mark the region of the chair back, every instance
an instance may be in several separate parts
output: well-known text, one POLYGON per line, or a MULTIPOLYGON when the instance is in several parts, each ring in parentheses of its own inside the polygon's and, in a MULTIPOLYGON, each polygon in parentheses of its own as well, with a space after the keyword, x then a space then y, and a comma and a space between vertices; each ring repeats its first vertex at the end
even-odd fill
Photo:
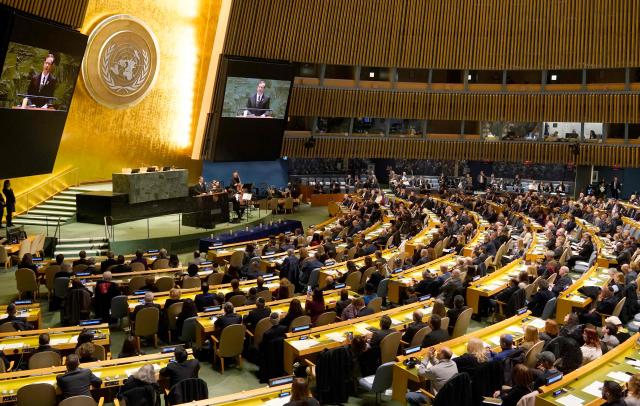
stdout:
POLYGON ((311 324, 311 320, 310 316, 304 315, 296 318, 292 321, 289 329, 290 333, 295 327, 305 326, 311 324))
POLYGON ((320 269, 321 268, 316 268, 311 271, 308 282, 308 286, 310 286, 314 289, 318 284, 320 269))
POLYGON ((88 265, 84 264, 77 264, 73 266, 72 269, 74 273, 84 272, 88 267, 88 265))
POLYGON ((401 332, 393 332, 384 337, 380 343, 381 359, 382 363, 394 362, 396 357, 401 338, 401 332))
POLYGON ((196 325, 197 315, 186 319, 183 324, 179 339, 181 342, 188 343, 194 343, 196 336, 196 325))
POLYGON ((58 406, 96 406, 97 404, 95 400, 90 396, 82 395, 78 395, 80 396, 75 396, 67 398, 60 402, 58 406))
POLYGON ((550 285, 553 285, 557 277, 557 273, 553 273, 552 276, 551 274, 547 280, 550 285))
POLYGON ((357 251, 357 247, 353 246, 355 247, 351 247, 347 252, 347 256, 349 260, 353 259, 354 258, 357 251))
POLYGON ((226 327, 222 330, 218 352, 219 357, 234 357, 242 353, 246 327, 241 324, 233 324, 226 327))
POLYGON ((535 406, 535 402, 537 397, 538 394, 539 396, 539 392, 534 390, 530 393, 523 396, 516 404, 516 406, 535 406))
POLYGON ((383 298, 381 297, 377 297, 373 299, 368 303, 367 307, 371 309, 376 313, 381 311, 382 304, 383 298))
POLYGON ((448 406, 454 404, 457 406, 473 406, 472 386, 470 377, 468 373, 463 372, 456 374, 448 380, 442 388, 437 394, 431 403, 434 406, 448 406))
POLYGON ((409 347, 413 347, 420 346, 424 340, 424 337, 429 334, 432 330, 430 326, 426 326, 417 331, 411 341, 409 347))
POLYGON ((287 210, 293 210, 294 204, 293 198, 291 197, 289 197, 285 199, 284 205, 284 209, 287 210))
POLYGON ((131 271, 134 272, 141 272, 146 270, 146 268, 144 264, 140 262, 132 262, 131 264, 130 262, 131 271))
POLYGON ((18 292, 21 294, 24 292, 34 292, 38 290, 38 284, 37 284, 35 272, 30 269, 26 268, 19 268, 15 273, 16 283, 18 292))
POLYGON ((336 320, 337 314, 335 311, 328 311, 319 315, 316 321, 315 326, 322 326, 327 325, 332 323, 336 320))
POLYGON ((619 317, 622 310, 626 301, 626 297, 623 297, 616 305, 613 311, 612 316, 619 317))
POLYGON ((266 302, 272 301, 273 298, 270 290, 266 289, 257 293, 257 298, 258 298, 262 297, 265 301, 266 302))
POLYGON ((247 300, 247 297, 243 294, 233 295, 229 300, 229 302, 235 307, 240 307, 245 305, 247 300))
POLYGON ((118 319, 121 319, 128 316, 129 311, 128 302, 128 297, 125 295, 119 295, 111 298, 111 317, 118 319))
POLYGON ((50 265, 46 268, 45 273, 45 281, 47 289, 51 292, 54 292, 55 274, 60 271, 60 266, 58 265, 50 265))
POLYGON ((20 242, 20 247, 18 257, 18 259, 22 259, 24 255, 31 252, 31 240, 27 239, 25 239, 20 242))
POLYGON ((441 239, 434 247, 434 249, 436 257, 437 258, 441 257, 443 252, 443 242, 441 239))
POLYGON ((372 273, 376 271, 376 268, 373 266, 365 270, 362 276, 360 283, 359 289, 364 289, 365 286, 372 273))
POLYGON ((547 302, 544 307, 541 315, 541 319, 546 320, 550 318, 552 318, 555 313, 557 304, 557 299, 558 298, 554 297, 547 301, 547 302))
POLYGON ((218 272, 209 275, 208 280, 209 287, 210 286, 221 285, 224 275, 224 273, 218 272))
MULTIPOLYGON (((170 392, 165 400, 170 399, 172 400, 172 404, 185 403, 200 400, 208 399, 208 387, 206 382, 199 378, 191 378, 189 379, 184 379, 180 381, 170 389, 170 392)), ((170 402, 164 402, 168 405, 170 402)))
POLYGON ((244 252, 242 251, 235 251, 231 256, 229 261, 230 265, 236 268, 241 268, 243 265, 244 256, 244 252))
POLYGON ((159 278, 156 282, 156 286, 158 289, 158 291, 163 292, 171 290, 175 286, 175 282, 173 277, 171 276, 166 276, 159 278))
MULTIPOLYGON (((146 285, 146 281, 144 276, 135 276, 130 279, 128 286, 129 287, 129 291, 132 295, 135 291, 139 290, 146 285)), ((133 263, 136 264, 141 264, 139 263, 133 263)))
POLYGON ((201 286, 201 279, 196 276, 192 277, 188 276, 183 279, 183 283, 182 288, 185 289, 200 288, 201 286))
POLYGON ((448 329, 449 324, 450 320, 449 317, 442 317, 441 320, 441 329, 446 330, 448 329))
POLYGON ((377 292, 377 296, 381 298, 386 298, 388 293, 388 290, 389 278, 384 278, 386 279, 381 280, 378 287, 377 292))
POLYGON ((179 303, 174 303, 170 305, 168 309, 166 310, 167 314, 167 325, 169 330, 176 330, 176 324, 178 316, 182 310, 183 306, 183 302, 177 302, 179 303))
POLYGON ((381 365, 377 368, 371 389, 372 392, 377 393, 385 392, 387 389, 391 388, 393 379, 393 367, 396 362, 386 362, 381 365))
POLYGON ((394 236, 393 235, 389 237, 388 238, 385 244, 385 249, 387 249, 392 245, 393 245, 394 236))
MULTIPOLYGON (((0 333, 14 332, 17 331, 14 325, 14 323, 10 322, 6 322, 0 325, 0 333)), ((0 361, 0 363, 3 363, 3 361, 0 361)))
POLYGON ((354 271, 348 275, 345 281, 346 286, 348 286, 351 290, 356 291, 358 290, 360 286, 360 282, 362 278, 362 273, 359 271, 354 271))
POLYGON ((456 338, 466 334, 468 328, 470 323, 471 317, 473 313, 473 308, 469 307, 471 308, 466 309, 460 313, 458 317, 454 326, 451 339, 456 338))
POLYGON ((60 299, 64 299, 67 295, 67 293, 69 289, 69 284, 70 278, 66 277, 58 277, 60 278, 55 278, 54 283, 54 296, 60 299))
MULTIPOLYGON (((100 345, 94 345, 94 349, 91 355, 95 358, 100 361, 106 360, 107 356, 106 351, 104 347, 100 345)), ((80 355, 80 347, 79 347, 75 350, 75 354, 80 355)))
POLYGON ((264 333, 271 328, 272 325, 269 317, 266 317, 260 320, 259 320, 255 327, 253 341, 254 347, 259 347, 260 344, 263 338, 264 333))
POLYGON ((158 330, 159 320, 159 310, 155 307, 143 307, 136 315, 134 329, 135 330, 133 335, 138 336, 144 337, 151 336, 157 334, 158 330))
POLYGON ((528 284, 525 288, 525 293, 527 301, 531 300, 532 295, 536 293, 540 279, 543 277, 539 276, 532 283, 528 284))
POLYGON ((159 269, 165 269, 169 268, 169 259, 167 258, 160 258, 153 262, 152 269, 156 270, 159 269))
POLYGON ((58 366, 62 365, 62 360, 60 354, 53 351, 44 351, 33 354, 29 359, 28 366, 30 370, 33 369, 46 368, 54 366, 58 366))
POLYGON ((525 365, 530 368, 534 368, 536 364, 537 360, 537 356, 542 350, 545 344, 545 341, 541 340, 536 343, 526 352, 525 357, 525 365))
POLYGON ((33 383, 21 387, 17 393, 17 406, 30 406, 34 405, 43 406, 56 406, 57 402, 56 393, 54 386, 48 383, 33 383))
POLYGON ((0 265, 1 263, 4 267, 8 267, 9 257, 6 247, 4 245, 0 245, 0 265))

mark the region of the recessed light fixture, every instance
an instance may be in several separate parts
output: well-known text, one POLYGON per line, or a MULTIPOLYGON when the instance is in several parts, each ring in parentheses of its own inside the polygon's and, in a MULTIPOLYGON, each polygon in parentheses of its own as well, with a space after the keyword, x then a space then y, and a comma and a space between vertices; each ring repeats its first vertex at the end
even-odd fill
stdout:
POLYGON ((375 72, 370 72, 369 75, 370 78, 374 78, 375 76, 375 72))
POLYGON ((553 74, 552 76, 551 74, 551 81, 556 81, 557 79, 557 75, 553 74))

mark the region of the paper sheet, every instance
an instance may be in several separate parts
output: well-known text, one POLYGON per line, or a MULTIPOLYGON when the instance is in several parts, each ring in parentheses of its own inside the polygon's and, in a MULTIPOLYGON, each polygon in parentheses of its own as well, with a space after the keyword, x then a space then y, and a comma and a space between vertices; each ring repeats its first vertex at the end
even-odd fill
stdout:
POLYGON ((73 343, 77 343, 78 339, 78 335, 75 335, 71 337, 68 342, 73 343))
POLYGON ((623 372, 617 371, 613 371, 606 375, 609 377, 622 382, 629 382, 631 375, 629 375, 623 372))
POLYGON ((343 334, 334 332, 335 333, 330 333, 326 335, 326 339, 327 338, 336 342, 341 342, 345 341, 346 337, 343 334))
POLYGON ((50 341, 50 345, 53 346, 61 344, 65 344, 69 342, 69 338, 68 337, 66 338, 51 338, 50 341))
POLYGON ((517 326, 509 326, 507 329, 507 331, 518 334, 523 334, 523 330, 521 327, 517 326))
POLYGON ((556 399, 557 402, 563 405, 568 406, 578 406, 583 405, 583 400, 571 394, 566 396, 556 399))
POLYGON ((290 396, 286 396, 281 398, 280 397, 271 399, 263 403, 264 405, 271 406, 280 406, 284 405, 290 401, 290 396))
POLYGON ((404 323, 402 321, 395 318, 391 318, 392 325, 395 326, 402 324, 404 323))
POLYGON ((600 398, 602 394, 602 388, 604 383, 600 381, 595 381, 583 389, 582 390, 582 391, 598 398, 600 398))
POLYGON ((487 340, 491 343, 495 344, 496 346, 500 345, 500 336, 493 336, 495 337, 491 337, 487 340))
POLYGON ((635 360, 635 359, 633 360, 627 360, 627 363, 637 368, 640 368, 640 360, 635 360))
POLYGON ((16 343, 9 343, 1 345, 0 344, 0 349, 3 350, 19 349, 23 347, 24 344, 20 342, 16 343))
POLYGON ((318 344, 320 343, 316 340, 309 339, 303 340, 291 341, 291 343, 296 349, 301 350, 305 350, 318 344))
POLYGON ((545 327, 545 320, 544 320, 537 318, 535 319, 528 324, 531 325, 539 329, 541 329, 545 327))
POLYGON ((364 323, 359 323, 354 326, 357 331, 360 335, 368 335, 372 333, 367 329, 367 328, 371 327, 368 324, 364 323))

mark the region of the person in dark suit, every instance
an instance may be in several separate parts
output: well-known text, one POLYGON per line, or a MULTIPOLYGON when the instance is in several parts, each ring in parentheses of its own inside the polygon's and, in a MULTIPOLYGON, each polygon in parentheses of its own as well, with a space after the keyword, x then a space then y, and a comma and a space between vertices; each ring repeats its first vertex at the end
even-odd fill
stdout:
POLYGON ((251 114, 256 116, 267 117, 272 113, 269 111, 270 107, 270 97, 265 94, 264 92, 266 85, 265 81, 261 80, 258 83, 256 93, 250 96, 247 102, 246 106, 251 114))
POLYGON ((94 302, 94 309, 96 316, 100 318, 104 321, 109 321, 110 316, 111 300, 116 296, 120 295, 121 293, 120 289, 116 283, 112 281, 112 275, 110 271, 103 272, 103 279, 96 282, 94 290, 95 295, 94 302))
POLYGON ((187 379, 198 378, 199 368, 200 368, 199 361, 196 359, 188 360, 188 354, 182 346, 176 348, 174 354, 175 362, 169 362, 166 367, 161 369, 159 373, 160 376, 168 378, 170 387, 174 386, 181 381, 187 379))
POLYGON ((77 354, 70 354, 67 358, 66 362, 67 372, 61 375, 57 375, 56 379, 58 387, 62 393, 63 398, 67 398, 80 395, 91 396, 90 387, 99 388, 102 383, 101 379, 94 375, 90 369, 79 368, 79 358, 77 354))
POLYGON ((406 329, 402 337, 402 341, 410 343, 413 338, 418 331, 427 326, 427 324, 422 321, 424 316, 422 310, 415 310, 413 313, 413 321, 406 329))
POLYGON ((223 305, 224 314, 216 319, 214 323, 214 335, 219 338, 221 335, 224 328, 230 325, 235 324, 242 324, 242 317, 234 312, 234 306, 228 302, 223 305))
POLYGON ((549 285, 546 279, 540 279, 538 286, 539 290, 532 296, 527 306, 531 311, 533 316, 538 317, 542 315, 544 308, 547 302, 555 296, 554 292, 549 290, 549 285))
POLYGON ((216 295, 209 293, 209 286, 207 282, 202 282, 201 287, 202 293, 196 295, 194 301, 197 308, 199 312, 203 312, 205 307, 212 306, 216 305, 216 295))
POLYGON ((29 102, 38 107, 42 107, 53 103, 52 99, 57 83, 57 79, 52 72, 54 67, 55 61, 54 55, 50 54, 45 58, 43 65, 42 72, 32 77, 26 94, 36 97, 25 97, 22 104, 24 108, 29 102))
POLYGON ((383 315, 380 319, 379 323, 380 329, 374 330, 370 339, 370 344, 371 350, 376 351, 376 356, 380 356, 380 344, 383 339, 388 335, 394 332, 391 328, 391 318, 387 315, 383 315))
POLYGON ((7 307, 6 311, 8 316, 4 319, 0 319, 0 325, 7 323, 13 323, 15 330, 27 330, 31 328, 24 317, 16 317, 17 309, 15 303, 10 303, 7 307))
MULTIPOLYGON (((110 266, 114 266, 118 264, 118 263, 114 258, 114 253, 110 251, 108 251, 106 255, 107 259, 101 262, 100 267, 100 272, 104 272, 107 271, 110 266)), ((123 259, 123 264, 124 262, 124 257, 123 259)))
POLYGON ((130 317, 132 321, 135 321, 136 316, 139 311, 146 307, 155 307, 159 309, 157 310, 161 310, 160 305, 153 303, 154 297, 154 296, 153 292, 146 292, 144 296, 144 303, 138 305, 134 308, 134 312, 132 313, 130 317))
POLYGON ((50 345, 50 337, 48 333, 41 333, 38 339, 39 343, 39 344, 38 348, 33 352, 36 353, 48 351, 51 351, 60 354, 60 351, 50 345))
POLYGON ((2 224, 2 220, 4 216, 4 211, 6 204, 4 196, 1 192, 0 195, 0 228, 4 228, 4 226, 2 224))
POLYGON ((249 330, 253 332, 258 322, 264 318, 269 317, 271 313, 271 309, 267 306, 265 301, 263 297, 258 297, 256 303, 256 308, 251 310, 248 314, 243 317, 243 323, 249 330))
POLYGON ((432 346, 448 340, 450 339, 449 333, 441 328, 441 317, 436 314, 431 316, 430 323, 432 330, 428 335, 426 335, 422 343, 422 347, 424 348, 432 346))
POLYGON ((622 183, 619 181, 617 176, 614 176, 613 180, 610 185, 610 189, 612 197, 612 198, 617 199, 619 198, 619 194, 621 193, 622 189, 622 183))
POLYGON ((205 194, 208 192, 206 183, 205 182, 204 177, 200 176, 198 182, 193 188, 194 194, 196 195, 200 195, 205 194))
POLYGON ((4 203, 6 211, 6 223, 7 227, 13 227, 12 218, 13 212, 15 212, 15 208, 16 200, 15 195, 11 187, 10 180, 4 180, 3 189, 4 199, 5 203, 4 203))

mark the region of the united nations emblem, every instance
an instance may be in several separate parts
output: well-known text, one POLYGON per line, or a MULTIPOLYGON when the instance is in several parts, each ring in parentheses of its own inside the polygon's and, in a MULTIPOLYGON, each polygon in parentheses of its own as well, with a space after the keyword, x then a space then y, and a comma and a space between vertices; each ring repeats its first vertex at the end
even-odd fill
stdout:
POLYGON ((84 83, 91 96, 98 102, 111 108, 124 108, 132 106, 141 101, 153 86, 158 70, 158 46, 154 35, 145 23, 134 17, 126 15, 116 15, 108 18, 99 23, 91 33, 83 62, 82 71, 84 83))

